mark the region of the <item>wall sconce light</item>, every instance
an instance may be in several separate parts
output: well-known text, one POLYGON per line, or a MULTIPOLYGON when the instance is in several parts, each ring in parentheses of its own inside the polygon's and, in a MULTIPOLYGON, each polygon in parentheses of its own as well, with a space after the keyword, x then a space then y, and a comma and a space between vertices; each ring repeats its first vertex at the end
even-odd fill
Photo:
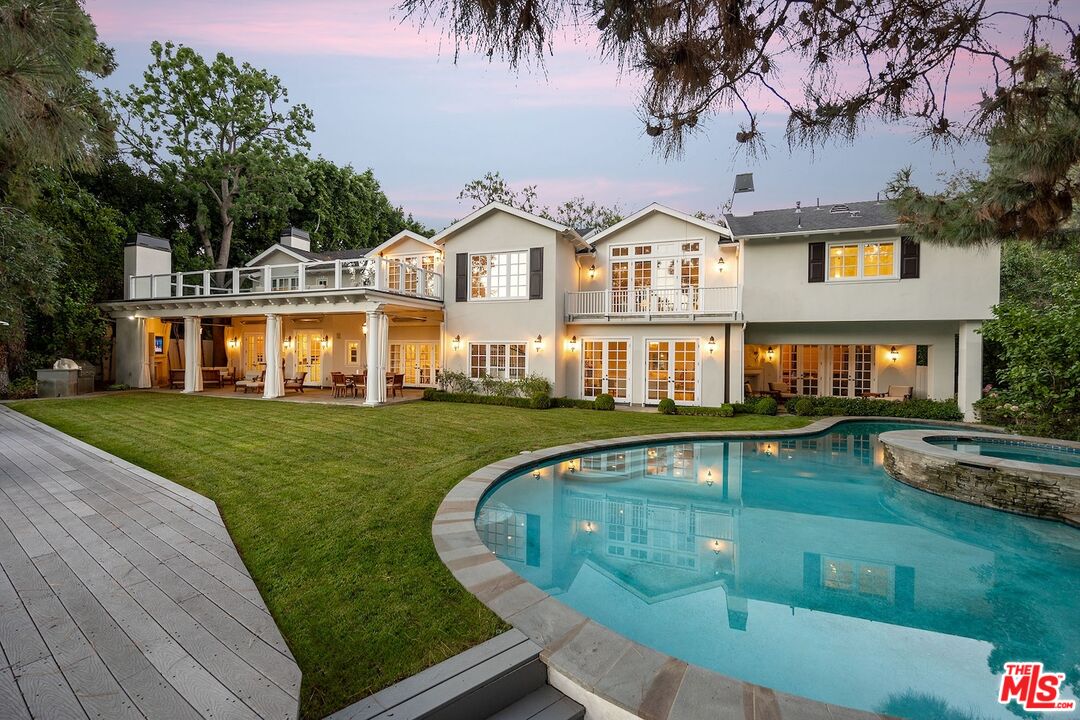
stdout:
POLYGON ((323 348, 326 348, 329 344, 330 339, 329 339, 328 335, 324 335, 321 339, 321 344, 323 348))
POLYGON ((893 345, 888 352, 888 356, 891 361, 895 362, 899 359, 900 355, 899 351, 895 345, 893 345))
POLYGON ((285 337, 283 344, 286 350, 290 349, 293 344, 293 340, 291 335, 285 337))
POLYGON ((367 335, 368 331, 368 324, 365 322, 362 327, 362 334, 367 335))
POLYGON ((539 468, 535 468, 532 474, 533 478, 537 480, 541 478, 541 472, 539 468))
POLYGON ((577 339, 575 334, 568 342, 568 346, 569 350, 573 352, 577 350, 577 339))
POLYGON ((722 548, 721 543, 719 539, 714 539, 713 544, 713 552, 717 555, 721 554, 722 548))
POLYGON ((568 469, 570 473, 575 473, 576 471, 576 461, 574 460, 570 460, 568 464, 568 469))
POLYGON ((721 273, 725 267, 725 261, 722 256, 718 256, 716 263, 716 270, 721 273))
POLYGON ((705 345, 706 350, 711 354, 715 351, 717 345, 716 340, 714 336, 710 336, 706 342, 705 345))
POLYGON ((240 343, 239 338, 234 336, 229 339, 227 343, 228 348, 235 350, 239 347, 240 343))
POLYGON ((542 335, 538 334, 536 338, 533 342, 535 351, 540 352, 543 346, 543 342, 542 335))
POLYGON ((766 352, 766 358, 771 362, 774 358, 774 349, 772 346, 768 346, 766 352))
POLYGON ((597 271, 595 264, 592 264, 588 270, 587 273, 590 280, 596 279, 595 278, 597 271))
POLYGON ((590 534, 594 531, 593 525, 591 521, 589 521, 585 523, 585 529, 586 533, 590 534))
POLYGON ((710 487, 714 485, 714 481, 711 469, 707 469, 705 484, 710 487))
POLYGON ((461 339, 460 335, 456 335, 453 339, 451 345, 452 343, 452 350, 456 351, 460 350, 461 344, 461 339))

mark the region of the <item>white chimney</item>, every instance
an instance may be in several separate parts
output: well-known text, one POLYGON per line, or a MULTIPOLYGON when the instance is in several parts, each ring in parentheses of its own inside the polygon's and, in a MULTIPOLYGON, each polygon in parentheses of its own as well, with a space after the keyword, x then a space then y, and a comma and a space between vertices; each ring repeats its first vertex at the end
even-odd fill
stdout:
POLYGON ((287 227, 282 231, 279 239, 279 243, 284 246, 298 250, 310 252, 310 237, 308 233, 301 229, 293 227, 287 227))
POLYGON ((138 233, 129 239, 124 248, 124 274, 125 280, 124 299, 168 296, 169 277, 150 278, 145 276, 158 275, 167 276, 172 272, 171 259, 171 247, 168 240, 143 233, 138 233), (142 276, 133 285, 132 276, 142 276))

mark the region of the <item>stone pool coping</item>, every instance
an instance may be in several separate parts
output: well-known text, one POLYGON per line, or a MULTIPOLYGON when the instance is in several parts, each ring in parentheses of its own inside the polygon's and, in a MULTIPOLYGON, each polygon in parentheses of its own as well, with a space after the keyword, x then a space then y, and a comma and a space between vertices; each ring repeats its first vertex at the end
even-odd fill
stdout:
MULTIPOLYGON (((952 432, 941 430, 910 429, 889 431, 878 436, 885 450, 885 469, 891 477, 912 487, 956 500, 1017 514, 1060 521, 1080 528, 1080 468, 1047 463, 1016 460, 964 452, 932 444, 929 439, 987 439, 1001 442, 1002 434, 986 432, 952 432), (956 470, 947 481, 935 476, 938 470, 956 470)), ((1080 442, 1008 434, 1008 442, 1046 447, 1064 447, 1080 451, 1080 442)))
POLYGON ((997 429, 957 422, 897 418, 844 416, 821 419, 797 429, 750 431, 691 431, 624 437, 567 444, 519 454, 485 466, 463 479, 445 496, 433 519, 432 534, 437 553, 456 579, 483 604, 544 648, 541 657, 548 664, 551 684, 586 707, 590 717, 611 718, 641 717, 650 720, 693 720, 728 716, 754 720, 863 720, 883 717, 874 713, 823 703, 745 682, 688 663, 631 640, 595 622, 525 580, 495 556, 481 540, 474 524, 479 505, 489 490, 510 474, 558 457, 608 448, 662 442, 739 438, 758 439, 814 435, 849 421, 930 423, 966 429, 997 429))

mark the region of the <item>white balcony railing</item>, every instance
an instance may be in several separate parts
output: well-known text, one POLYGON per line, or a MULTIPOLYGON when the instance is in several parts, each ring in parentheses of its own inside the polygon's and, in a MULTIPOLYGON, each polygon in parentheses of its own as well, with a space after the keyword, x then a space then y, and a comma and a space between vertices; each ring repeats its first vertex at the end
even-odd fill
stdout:
POLYGON ((700 315, 733 315, 739 312, 739 288, 735 286, 723 287, 683 288, 607 290, 568 292, 566 298, 566 313, 571 318, 594 317, 700 315))
POLYGON ((443 297, 443 278, 440 273, 396 260, 381 258, 361 258, 341 260, 133 276, 129 278, 129 299, 133 300, 238 296, 256 294, 321 292, 364 288, 441 301, 443 297))

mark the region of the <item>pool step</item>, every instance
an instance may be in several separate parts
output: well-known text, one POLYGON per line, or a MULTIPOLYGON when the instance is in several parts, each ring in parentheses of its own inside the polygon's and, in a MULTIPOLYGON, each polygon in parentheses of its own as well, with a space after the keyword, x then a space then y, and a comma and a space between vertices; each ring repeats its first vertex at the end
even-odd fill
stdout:
POLYGON ((573 720, 585 717, 583 708, 546 684, 547 670, 539 655, 541 648, 515 629, 494 638, 417 674, 337 712, 326 720, 475 720, 483 718, 497 718, 501 720, 573 720))

